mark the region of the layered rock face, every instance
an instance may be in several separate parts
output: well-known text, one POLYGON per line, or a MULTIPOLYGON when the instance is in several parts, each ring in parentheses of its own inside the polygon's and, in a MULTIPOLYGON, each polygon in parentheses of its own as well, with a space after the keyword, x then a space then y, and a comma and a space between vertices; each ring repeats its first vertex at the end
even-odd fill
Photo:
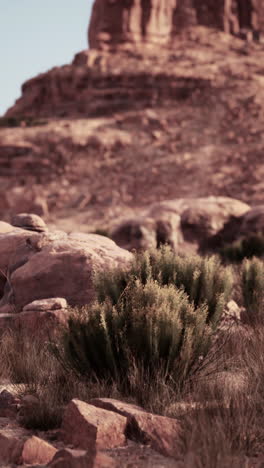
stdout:
POLYGON ((264 8, 262 0, 96 0, 93 7, 92 16, 88 36, 90 48, 101 48, 130 43, 144 45, 157 44, 162 45, 171 43, 175 35, 184 28, 191 25, 200 25, 213 27, 229 33, 246 35, 251 30, 255 39, 259 38, 259 32, 263 26, 264 8))

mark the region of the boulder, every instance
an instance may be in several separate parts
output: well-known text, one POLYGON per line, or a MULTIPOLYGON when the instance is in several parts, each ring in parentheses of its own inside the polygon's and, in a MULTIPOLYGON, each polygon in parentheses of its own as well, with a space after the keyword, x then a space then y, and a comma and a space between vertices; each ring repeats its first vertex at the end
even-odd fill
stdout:
POLYGON ((33 436, 26 440, 24 444, 21 458, 24 464, 46 464, 50 462, 53 458, 57 450, 56 448, 44 440, 34 436, 33 436))
POLYGON ((18 214, 14 215, 11 222, 13 226, 21 228, 27 230, 39 232, 43 232, 47 230, 47 227, 45 223, 41 217, 35 214, 19 213, 21 214, 18 214))
POLYGON ((112 239, 121 247, 130 251, 134 250, 145 250, 151 248, 155 248, 157 244, 156 233, 156 225, 155 221, 151 218, 145 217, 135 217, 135 218, 126 220, 122 222, 113 229, 110 234, 112 239))
POLYGON ((146 412, 142 407, 112 399, 104 398, 100 398, 91 400, 91 404, 97 407, 102 408, 111 412, 116 412, 126 417, 127 421, 126 433, 128 438, 143 442, 151 445, 152 448, 166 456, 175 457, 179 457, 180 437, 181 430, 179 422, 175 419, 156 415, 146 412))
MULTIPOLYGON (((29 235, 28 231, 12 227, 12 229, 3 233, 0 232, 0 300, 4 293, 5 286, 8 286, 10 271, 9 267, 11 263, 15 269, 17 265, 20 265, 29 257, 30 253, 27 244, 27 239, 29 235), (19 249, 20 253, 19 258, 16 258, 16 253, 19 249)), ((38 236, 38 233, 31 233, 30 236, 38 236)))
POLYGON ((74 399, 67 406, 64 413, 61 430, 63 441, 68 444, 72 444, 76 448, 88 450, 90 454, 95 454, 97 449, 107 449, 122 446, 126 444, 125 432, 127 421, 126 417, 111 411, 99 408, 76 399, 74 399))
POLYGON ((230 219, 217 234, 210 239, 210 243, 213 248, 218 247, 222 247, 226 245, 231 244, 236 241, 243 237, 245 238, 256 235, 264 235, 264 205, 260 205, 251 208, 244 213, 238 217, 233 216, 230 219))
MULTIPOLYGON (((113 241, 105 237, 93 234, 85 234, 73 233, 68 235, 62 232, 31 233, 21 230, 21 234, 17 232, 0 235, 0 265, 2 262, 2 269, 7 272, 8 281, 5 285, 4 295, 0 303, 0 309, 7 304, 12 304, 19 313, 24 307, 36 300, 60 297, 65 299, 71 306, 89 304, 94 297, 93 274, 97 271, 118 266, 126 267, 133 258, 131 254, 117 246, 113 241), (3 250, 3 259, 1 256, 3 250)), ((27 310, 24 314, 31 312, 27 310)))
POLYGON ((30 233, 25 230, 12 227, 12 230, 8 231, 4 233, 0 233, 0 272, 5 275, 6 275, 9 269, 9 264, 14 264, 17 259, 15 260, 16 253, 19 249, 20 253, 20 258, 22 257, 21 250, 27 250, 26 258, 29 256, 29 250, 27 242, 27 239, 31 239, 40 237, 38 233, 30 233))
POLYGON ((239 218, 250 210, 250 206, 238 200, 237 200, 226 197, 210 197, 192 200, 188 207, 181 213, 181 223, 183 235, 185 241, 198 243, 201 248, 206 248, 206 245, 209 239, 221 231, 225 225, 229 222, 231 218, 239 218))
POLYGON ((158 247, 163 244, 168 244, 175 250, 191 250, 206 249, 209 245, 211 238, 216 236, 231 219, 239 219, 249 211, 250 206, 238 200, 227 197, 212 197, 169 200, 154 204, 142 215, 122 222, 113 229, 110 236, 115 240, 117 244, 129 250, 137 250, 155 247, 158 247))
POLYGON ((146 216, 140 216, 123 221, 111 231, 111 238, 121 247, 131 251, 134 250, 144 250, 158 247, 163 244, 169 244, 175 251, 182 239, 180 228, 180 216, 177 214, 170 211, 166 213, 165 210, 158 213, 157 211, 153 217, 147 213, 146 216))

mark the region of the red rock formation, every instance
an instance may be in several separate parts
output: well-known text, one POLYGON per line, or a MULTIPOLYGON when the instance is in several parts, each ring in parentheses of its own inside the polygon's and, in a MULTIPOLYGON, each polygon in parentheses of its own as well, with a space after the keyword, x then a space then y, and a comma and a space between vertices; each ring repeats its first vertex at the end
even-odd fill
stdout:
POLYGON ((111 47, 122 44, 133 44, 162 45, 170 43, 178 32, 184 27, 195 24, 213 27, 234 34, 245 34, 245 30, 253 32, 254 36, 258 37, 259 31, 263 25, 264 7, 260 0, 95 0, 88 35, 89 43, 91 48, 100 48, 111 47))

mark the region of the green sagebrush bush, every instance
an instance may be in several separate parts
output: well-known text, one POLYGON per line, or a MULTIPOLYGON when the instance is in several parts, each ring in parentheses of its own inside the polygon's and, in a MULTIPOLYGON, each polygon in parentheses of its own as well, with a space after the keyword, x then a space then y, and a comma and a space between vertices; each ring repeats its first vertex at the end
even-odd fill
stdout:
POLYGON ((188 296, 190 302, 193 302, 195 307, 199 307, 203 304, 207 304, 208 308, 207 322, 216 327, 223 311, 225 303, 230 295, 233 284, 232 269, 222 266, 220 260, 215 256, 207 257, 193 256, 187 257, 177 255, 169 246, 164 246, 158 250, 154 249, 143 253, 136 254, 135 259, 130 269, 125 271, 117 268, 111 272, 103 272, 98 274, 95 280, 99 303, 108 299, 114 304, 116 304, 126 287, 131 281, 138 279, 143 285, 149 280, 157 281, 162 286, 170 284, 179 289, 183 289, 188 296))
POLYGON ((156 372, 162 373, 165 378, 172 378, 180 385, 194 370, 201 358, 205 356, 209 348, 211 339, 232 285, 231 270, 223 268, 215 257, 204 259, 197 257, 189 259, 176 256, 168 247, 159 250, 137 255, 129 271, 117 269, 111 272, 100 274, 96 279, 99 300, 92 305, 73 312, 69 322, 69 327, 64 336, 63 345, 66 362, 80 374, 89 377, 114 379, 124 388, 129 388, 129 381, 132 367, 139 368, 148 379, 154 378, 156 372))
POLYGON ((243 261, 245 258, 260 257, 264 256, 264 236, 261 234, 253 234, 248 237, 243 238, 238 240, 230 245, 226 245, 221 249, 220 254, 224 261, 239 263, 243 261))
POLYGON ((256 258, 244 260, 242 267, 242 292, 244 301, 244 305, 246 310, 246 315, 250 323, 254 324, 260 322, 264 323, 264 261, 256 258))
POLYGON ((65 343, 67 354, 76 370, 83 375, 95 375, 99 378, 112 378, 126 384, 130 366, 135 364, 143 368, 148 376, 154 375, 156 371, 162 369, 165 377, 169 375, 178 380, 184 378, 194 365, 199 357, 206 354, 209 344, 212 328, 206 324, 208 309, 206 305, 196 308, 189 301, 184 291, 175 289, 172 285, 166 286, 160 286, 157 282, 150 280, 144 285, 137 279, 129 284, 114 307, 109 301, 95 304, 91 307, 74 314, 69 321, 69 331, 65 343))

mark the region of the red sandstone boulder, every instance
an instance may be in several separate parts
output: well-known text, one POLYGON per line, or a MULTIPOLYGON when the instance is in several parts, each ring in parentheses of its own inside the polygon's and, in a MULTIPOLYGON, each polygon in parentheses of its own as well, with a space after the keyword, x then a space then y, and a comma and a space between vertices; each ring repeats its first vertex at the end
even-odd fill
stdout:
POLYGON ((0 266, 3 271, 7 271, 8 280, 5 284, 4 296, 0 302, 0 308, 11 303, 16 311, 21 311, 23 307, 36 300, 57 297, 65 298, 70 305, 84 305, 88 303, 94 298, 93 275, 97 270, 115 267, 119 265, 125 267, 132 259, 132 254, 118 247, 112 240, 98 235, 73 233, 68 235, 62 232, 37 234, 21 230, 9 233, 0 236, 0 266))
POLYGON ((239 218, 250 210, 250 206, 240 201, 226 197, 210 197, 194 200, 190 200, 189 206, 181 213, 181 223, 184 241, 198 243, 201 247, 206 246, 207 240, 214 236, 229 222, 231 218, 239 218))
POLYGON ((65 443, 71 444, 76 448, 84 449, 89 451, 89 454, 95 454, 97 449, 103 449, 112 448, 125 445, 126 439, 124 434, 127 422, 126 417, 120 415, 115 412, 108 411, 88 404, 79 400, 75 399, 68 404, 63 417, 62 428, 62 437, 65 443))
POLYGON ((128 219, 122 222, 113 229, 111 233, 111 238, 121 247, 128 250, 145 250, 151 248, 155 248, 157 244, 156 233, 156 224, 155 220, 144 216, 141 216, 130 219, 128 219))
POLYGON ((188 250, 190 247, 193 250, 206 246, 208 240, 219 232, 232 218, 239 218, 249 212, 250 206, 238 200, 227 197, 211 197, 192 199, 185 198, 165 201, 153 204, 143 215, 122 222, 113 229, 111 235, 118 245, 129 250, 136 249, 143 249, 157 247, 163 244, 169 244, 175 250, 188 250))
POLYGON ((179 456, 179 445, 180 425, 177 420, 170 418, 156 415, 146 412, 143 408, 113 399, 103 398, 91 400, 91 404, 92 404, 100 408, 123 415, 127 418, 127 424, 126 433, 129 438, 139 440, 144 443, 150 443, 151 447, 166 456, 177 457, 179 456))

